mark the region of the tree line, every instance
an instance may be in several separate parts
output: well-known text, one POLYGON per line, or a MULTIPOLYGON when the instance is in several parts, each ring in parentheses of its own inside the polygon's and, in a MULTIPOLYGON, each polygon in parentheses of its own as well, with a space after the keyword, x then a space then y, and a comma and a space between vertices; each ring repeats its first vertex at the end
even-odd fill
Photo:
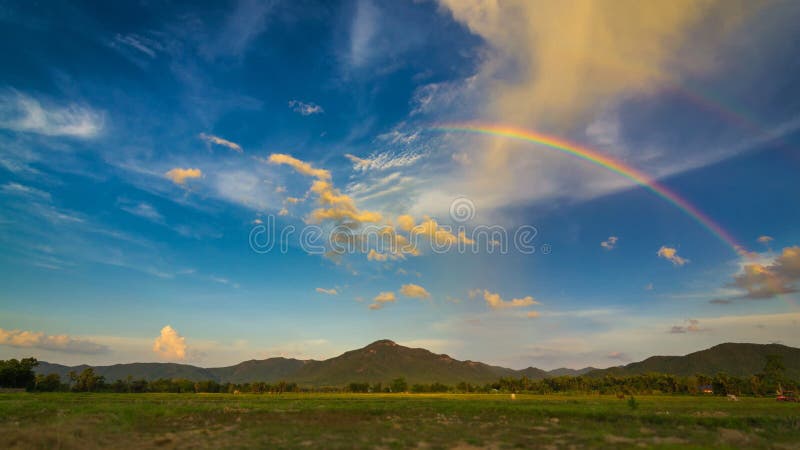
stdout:
POLYGON ((746 395, 757 396, 772 395, 779 389, 796 389, 800 382, 787 378, 782 360, 779 356, 767 356, 764 368, 760 373, 747 377, 738 377, 720 373, 713 376, 701 375, 683 376, 655 373, 632 375, 606 375, 602 377, 576 376, 563 376, 532 380, 524 376, 519 378, 502 378, 492 383, 478 384, 464 382, 448 385, 437 382, 429 384, 416 383, 411 385, 403 378, 397 378, 387 383, 352 382, 345 386, 317 387, 313 388, 303 387, 293 382, 282 381, 271 383, 262 382, 242 383, 220 383, 214 380, 196 381, 185 379, 160 379, 154 380, 134 379, 130 376, 123 380, 107 381, 90 367, 80 372, 70 372, 64 381, 58 374, 38 375, 33 372, 38 363, 35 358, 0 360, 0 387, 25 389, 36 392, 64 391, 69 392, 156 393, 261 393, 316 392, 391 393, 405 392, 418 393, 480 393, 507 392, 544 394, 559 393, 586 393, 627 395, 662 394, 683 394, 746 395))

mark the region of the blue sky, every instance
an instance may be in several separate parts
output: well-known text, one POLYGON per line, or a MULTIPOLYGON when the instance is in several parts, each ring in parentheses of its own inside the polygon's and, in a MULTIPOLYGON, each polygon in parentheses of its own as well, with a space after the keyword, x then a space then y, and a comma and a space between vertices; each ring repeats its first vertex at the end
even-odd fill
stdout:
POLYGON ((236 1, 203 5, 184 3, 107 5, 99 2, 52 2, 46 7, 14 3, 0 7, 0 47, 6 59, 0 79, 0 358, 34 355, 49 362, 99 364, 138 361, 177 361, 212 367, 272 356, 326 358, 381 338, 510 367, 611 366, 658 354, 682 354, 726 341, 800 344, 800 222, 799 197, 800 96, 797 23, 800 7, 792 2, 677 4, 670 8, 621 2, 578 2, 570 7, 547 2, 357 2, 236 1), (534 143, 501 137, 441 131, 438 125, 465 122, 508 126, 570 141, 645 173, 702 211, 748 250, 738 253, 683 211, 619 174, 534 143), (506 237, 492 246, 474 234, 483 227, 503 228, 506 237), (266 232, 287 237, 269 251, 256 251, 266 232), (356 252, 330 252, 343 239, 360 244, 356 252), (537 231, 521 250, 513 235, 525 229, 537 231), (454 202, 466 208, 462 217, 452 211, 454 202))

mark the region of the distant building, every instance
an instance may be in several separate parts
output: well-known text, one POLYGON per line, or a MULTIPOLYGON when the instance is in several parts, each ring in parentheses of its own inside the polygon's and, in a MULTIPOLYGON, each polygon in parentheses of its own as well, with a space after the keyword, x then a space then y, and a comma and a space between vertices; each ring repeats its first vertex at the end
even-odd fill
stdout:
POLYGON ((704 394, 712 394, 714 393, 712 385, 701 385, 699 386, 698 387, 699 391, 704 394))

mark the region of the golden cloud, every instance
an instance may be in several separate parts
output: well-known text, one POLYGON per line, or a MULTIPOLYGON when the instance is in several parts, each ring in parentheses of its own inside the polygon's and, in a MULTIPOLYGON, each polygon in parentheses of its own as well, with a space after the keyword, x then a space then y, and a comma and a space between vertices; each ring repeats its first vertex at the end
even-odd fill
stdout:
POLYGON ((271 154, 268 159, 268 162, 272 164, 287 165, 295 169, 298 173, 317 178, 321 180, 326 180, 331 178, 331 174, 328 170, 315 168, 310 164, 286 154, 271 154))
POLYGON ((690 262, 690 260, 680 257, 677 253, 677 249, 665 246, 663 246, 657 251, 657 256, 665 259, 672 262, 676 266, 682 266, 690 262))
POLYGON ((416 298, 425 299, 430 298, 430 294, 424 287, 414 284, 405 284, 401 286, 400 293, 405 296, 411 298, 416 298))
MULTIPOLYGON (((487 290, 483 290, 483 297, 487 305, 492 309, 502 309, 523 307, 540 304, 538 301, 534 300, 532 296, 528 296, 521 298, 517 298, 507 301, 502 299, 498 293, 493 293, 487 290)), ((472 290, 470 295, 474 295, 472 290)))
POLYGON ((174 168, 165 173, 165 176, 176 184, 183 185, 187 179, 194 179, 202 177, 202 170, 195 168, 174 168))
POLYGON ((178 332, 169 325, 163 327, 160 333, 160 336, 155 339, 153 347, 154 352, 165 358, 172 359, 185 359, 186 355, 187 346, 185 342, 185 338, 179 335, 178 332))

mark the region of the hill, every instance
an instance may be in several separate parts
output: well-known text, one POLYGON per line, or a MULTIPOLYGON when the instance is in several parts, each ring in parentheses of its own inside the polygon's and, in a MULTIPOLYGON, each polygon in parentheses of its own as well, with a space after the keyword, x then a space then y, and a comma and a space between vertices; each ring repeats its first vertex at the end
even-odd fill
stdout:
POLYGON ((519 376, 516 370, 470 361, 460 361, 443 354, 435 354, 425 349, 404 347, 389 340, 379 340, 363 348, 347 352, 337 357, 322 361, 310 362, 298 370, 293 379, 303 384, 318 385, 342 385, 353 381, 368 382, 385 382, 402 376, 410 383, 456 383, 462 381, 474 383, 484 383, 496 380, 505 376, 519 376))
MULTIPOLYGON (((600 377, 608 374, 620 376, 656 372, 685 376, 699 374, 714 375, 721 372, 736 376, 748 376, 761 372, 767 355, 782 355, 788 377, 800 379, 800 349, 774 344, 727 343, 683 356, 655 356, 624 366, 602 369, 587 368, 575 370, 563 368, 547 371, 532 367, 516 370, 473 361, 460 361, 443 354, 435 354, 425 349, 404 347, 390 340, 379 340, 362 348, 346 352, 341 355, 321 361, 278 358, 246 361, 232 366, 212 368, 203 368, 185 364, 165 363, 136 363, 94 367, 96 373, 103 376, 109 381, 131 377, 135 379, 183 378, 195 381, 210 380, 233 383, 291 381, 307 386, 341 386, 353 382, 387 382, 403 376, 410 384, 439 382, 452 385, 463 381, 475 384, 483 384, 504 377, 539 379, 558 376, 583 376, 600 377)), ((72 367, 41 362, 36 371, 41 374, 57 373, 66 380, 70 371, 80 372, 90 366, 84 365, 72 367)))
POLYGON ((688 376, 696 374, 714 375, 721 372, 740 377, 753 375, 759 373, 763 369, 767 355, 781 355, 786 369, 786 375, 793 379, 800 378, 800 349, 778 344, 725 343, 683 356, 654 356, 639 362, 635 362, 624 366, 592 371, 586 375, 596 377, 608 374, 619 375, 630 375, 654 372, 665 373, 682 376, 688 376))

